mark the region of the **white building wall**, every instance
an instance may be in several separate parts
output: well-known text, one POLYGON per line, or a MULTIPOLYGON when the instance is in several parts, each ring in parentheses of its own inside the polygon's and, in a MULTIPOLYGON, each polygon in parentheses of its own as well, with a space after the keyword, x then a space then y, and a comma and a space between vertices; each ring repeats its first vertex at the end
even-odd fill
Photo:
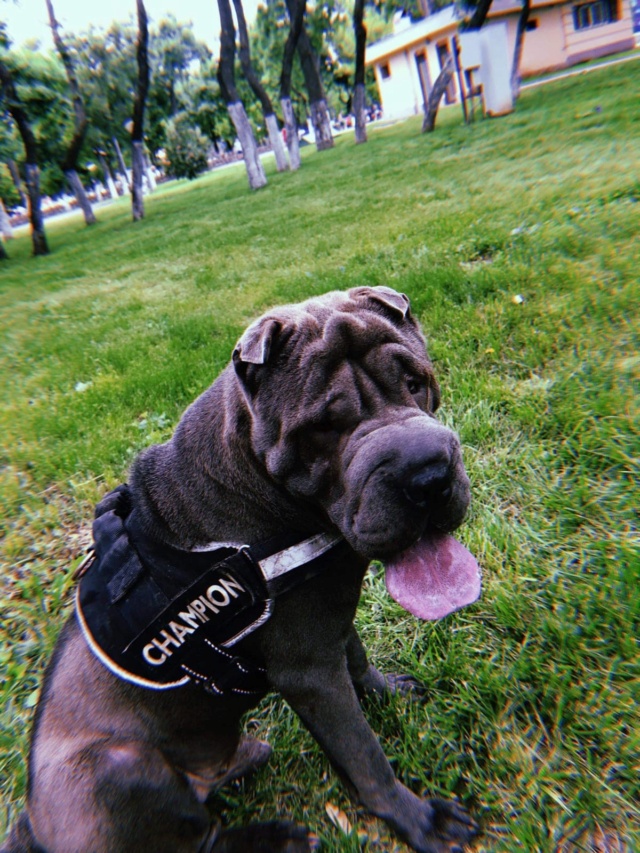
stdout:
POLYGON ((376 77, 378 84, 385 118, 392 119, 402 118, 419 113, 422 107, 422 98, 419 81, 412 50, 400 52, 388 57, 386 61, 389 69, 389 76, 385 79, 381 71, 380 64, 376 63, 375 68, 376 77))

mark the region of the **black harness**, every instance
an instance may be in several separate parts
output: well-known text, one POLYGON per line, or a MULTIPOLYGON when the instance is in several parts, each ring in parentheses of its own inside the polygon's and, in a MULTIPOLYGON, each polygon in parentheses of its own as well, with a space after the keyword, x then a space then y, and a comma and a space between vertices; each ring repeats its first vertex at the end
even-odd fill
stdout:
POLYGON ((144 687, 159 690, 175 688, 193 681, 213 694, 263 694, 268 688, 265 670, 255 662, 229 651, 236 643, 268 621, 276 597, 320 573, 339 550, 349 547, 339 535, 324 533, 300 541, 299 536, 284 536, 251 546, 216 544, 186 552, 147 537, 132 506, 129 487, 124 484, 108 494, 98 506, 93 526, 94 550, 77 573, 81 577, 76 596, 76 615, 88 645, 101 662, 120 678, 144 687))

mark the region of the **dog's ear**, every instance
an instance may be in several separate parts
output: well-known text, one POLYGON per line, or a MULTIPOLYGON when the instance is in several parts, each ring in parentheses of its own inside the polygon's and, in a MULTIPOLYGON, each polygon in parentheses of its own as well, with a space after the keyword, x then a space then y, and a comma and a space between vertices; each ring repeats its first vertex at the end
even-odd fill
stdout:
POLYGON ((260 365, 266 364, 269 358, 274 341, 281 328, 281 324, 275 317, 264 317, 250 325, 238 342, 233 353, 234 364, 243 363, 247 364, 260 365))
POLYGON ((233 360, 234 368, 248 402, 250 402, 258 387, 263 368, 274 354, 276 340, 282 329, 280 321, 273 317, 263 317, 256 321, 247 329, 238 342, 233 353, 233 360))
POLYGON ((384 286, 354 288, 352 295, 356 297, 361 297, 370 299, 390 310, 397 318, 399 314, 403 319, 407 319, 410 314, 410 302, 407 296, 403 293, 399 293, 391 288, 384 286))

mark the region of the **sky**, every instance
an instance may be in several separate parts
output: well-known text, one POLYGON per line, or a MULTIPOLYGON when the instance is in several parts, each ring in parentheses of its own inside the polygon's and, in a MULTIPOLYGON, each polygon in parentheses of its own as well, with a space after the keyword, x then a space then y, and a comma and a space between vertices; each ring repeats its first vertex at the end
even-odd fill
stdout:
MULTIPOLYGON (((114 20, 125 21, 136 14, 136 0, 58 0, 52 0, 56 17, 63 27, 62 31, 77 32, 88 29, 90 25, 105 28, 114 20)), ((6 22, 8 33, 14 45, 19 46, 29 39, 37 39, 43 49, 53 48, 45 0, 0 0, 0 20, 6 22)), ((217 43, 219 33, 219 20, 216 0, 145 0, 145 7, 151 24, 156 23, 170 11, 180 22, 193 21, 195 36, 212 47, 217 43)), ((258 0, 244 0, 245 14, 249 22, 254 18, 258 0)))

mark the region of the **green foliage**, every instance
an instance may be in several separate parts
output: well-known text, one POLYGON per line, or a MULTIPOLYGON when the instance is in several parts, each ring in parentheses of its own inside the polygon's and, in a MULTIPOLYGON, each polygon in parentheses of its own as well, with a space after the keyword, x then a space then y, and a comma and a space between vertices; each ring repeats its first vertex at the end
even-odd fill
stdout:
POLYGON ((126 153, 130 144, 130 134, 127 128, 132 116, 137 74, 135 45, 137 34, 135 25, 131 21, 127 23, 113 22, 107 30, 91 28, 88 32, 77 35, 64 36, 76 64, 79 83, 89 121, 89 128, 84 149, 89 155, 96 147, 111 152, 111 141, 114 137, 126 153))
MULTIPOLYGON (((73 118, 72 107, 67 91, 67 83, 63 66, 54 53, 45 54, 26 48, 7 53, 5 60, 12 73, 18 96, 28 116, 37 144, 42 175, 41 190, 44 195, 58 193, 64 188, 65 179, 59 166, 73 130, 73 118)), ((11 123, 3 130, 10 138, 8 153, 15 158, 21 170, 24 162, 24 151, 21 144, 17 144, 17 135, 11 123)))
POLYGON ((7 207, 11 207, 20 204, 21 199, 16 189, 6 164, 0 163, 0 199, 2 199, 7 207))
POLYGON ((195 38, 191 23, 179 23, 173 15, 169 15, 159 21, 157 28, 152 28, 150 35, 150 57, 152 73, 148 104, 147 140, 150 148, 154 152, 165 144, 164 135, 165 120, 194 107, 190 92, 193 79, 201 78, 201 74, 191 70, 194 63, 199 62, 202 70, 202 64, 212 56, 206 45, 195 38))
MULTIPOLYGON (((145 221, 132 226, 127 199, 104 209, 98 226, 86 230, 76 218, 47 225, 53 254, 33 260, 28 234, 17 235, 0 277, 0 321, 4 338, 0 419, 3 442, 0 501, 4 538, 0 760, 2 806, 13 815, 25 791, 27 737, 42 670, 73 597, 71 574, 80 559, 95 502, 106 489, 124 480, 130 459, 146 444, 165 440, 185 407, 223 369, 245 324, 272 305, 358 284, 388 284, 407 293, 425 330, 444 396, 439 418, 459 431, 472 484, 473 510, 459 534, 484 567, 484 591, 479 603, 436 624, 417 623, 387 597, 381 572, 367 578, 357 622, 374 662, 383 669, 412 672, 427 684, 427 701, 365 702, 365 711, 399 777, 418 793, 458 796, 478 816, 484 831, 476 853, 557 853, 594 849, 640 850, 638 598, 638 382, 637 245, 640 228, 640 117, 636 107, 640 61, 523 91, 513 115, 462 126, 459 107, 444 108, 436 135, 420 135, 420 118, 371 132, 366 146, 345 135, 320 156, 307 146, 299 172, 278 174, 268 160, 268 187, 251 195, 242 163, 186 183, 165 185, 147 199, 145 221)), ((270 739, 275 755, 254 781, 226 788, 215 797, 233 824, 285 816, 309 823, 328 851, 353 852, 355 840, 336 831, 324 811, 328 802, 342 809, 373 850, 403 851, 385 828, 350 801, 326 759, 285 703, 272 696, 244 721, 247 732, 270 739)))
POLYGON ((177 178, 187 178, 191 180, 207 169, 207 155, 209 147, 209 143, 202 132, 188 123, 184 114, 180 114, 167 122, 165 135, 166 139, 165 145, 166 167, 169 174, 177 178))
MULTIPOLYGON (((306 27, 319 61, 321 76, 329 105, 334 115, 350 111, 354 76, 355 48, 352 19, 353 0, 332 0, 328 3, 309 5, 306 17, 306 27)), ((279 88, 283 48, 290 28, 284 0, 269 0, 268 5, 260 5, 250 34, 252 55, 262 81, 274 104, 279 105, 279 88)), ((294 61, 292 81, 292 100, 299 124, 305 124, 310 107, 297 54, 294 61)), ((373 7, 366 7, 365 14, 368 43, 378 40, 390 31, 391 26, 382 12, 373 7)), ((379 101, 373 70, 369 68, 366 73, 368 102, 379 101)))

